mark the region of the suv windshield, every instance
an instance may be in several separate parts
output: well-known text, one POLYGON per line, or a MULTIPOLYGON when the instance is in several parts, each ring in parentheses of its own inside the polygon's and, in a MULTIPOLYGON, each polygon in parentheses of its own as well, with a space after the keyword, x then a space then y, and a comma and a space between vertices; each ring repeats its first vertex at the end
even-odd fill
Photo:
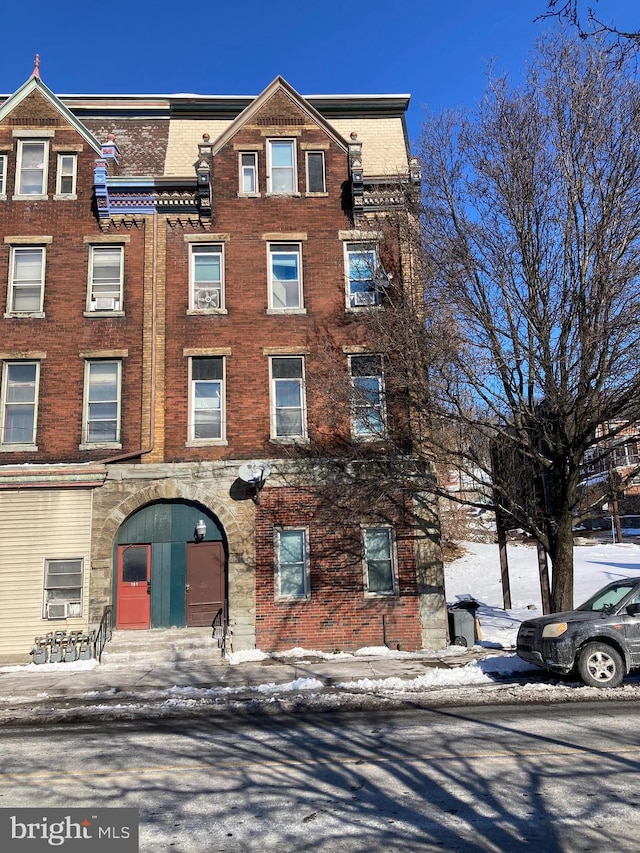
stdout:
POLYGON ((623 583, 615 585, 609 586, 599 591, 576 609, 580 611, 601 611, 612 608, 619 604, 632 590, 636 588, 637 584, 633 583, 623 583))

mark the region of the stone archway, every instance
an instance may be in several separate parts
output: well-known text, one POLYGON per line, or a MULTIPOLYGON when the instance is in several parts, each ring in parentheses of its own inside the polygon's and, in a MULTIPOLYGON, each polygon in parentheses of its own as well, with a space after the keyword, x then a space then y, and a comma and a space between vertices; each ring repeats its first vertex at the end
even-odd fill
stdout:
POLYGON ((166 466, 149 466, 149 480, 141 478, 141 465, 114 467, 112 475, 94 495, 92 554, 89 617, 92 624, 99 624, 105 605, 112 603, 113 551, 118 532, 123 522, 139 509, 152 502, 182 500, 201 505, 218 518, 225 531, 228 550, 228 585, 230 626, 234 632, 235 648, 255 648, 255 565, 254 508, 251 502, 234 502, 228 493, 236 471, 201 462, 197 467, 198 481, 194 483, 194 465, 172 465, 172 477, 166 477, 166 466))

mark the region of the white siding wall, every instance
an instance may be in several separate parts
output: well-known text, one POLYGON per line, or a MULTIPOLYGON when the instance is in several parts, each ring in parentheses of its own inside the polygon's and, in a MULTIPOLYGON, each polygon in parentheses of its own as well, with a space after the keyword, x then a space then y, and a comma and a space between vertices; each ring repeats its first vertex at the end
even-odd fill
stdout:
POLYGON ((30 662, 29 654, 34 638, 54 630, 79 630, 88 627, 88 593, 90 565, 92 489, 59 489, 51 490, 0 491, 0 662, 30 662), (64 620, 48 620, 42 618, 45 559, 84 558, 83 617, 64 620))

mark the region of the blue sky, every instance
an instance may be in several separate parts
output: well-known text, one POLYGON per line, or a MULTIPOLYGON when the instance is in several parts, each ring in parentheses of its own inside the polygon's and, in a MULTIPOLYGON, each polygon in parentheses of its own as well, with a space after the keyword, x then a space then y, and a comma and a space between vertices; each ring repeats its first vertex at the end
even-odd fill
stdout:
MULTIPOLYGON (((419 133, 426 105, 435 112, 444 107, 472 106, 482 96, 488 63, 517 81, 545 24, 533 21, 546 7, 546 0, 372 0, 361 3, 345 0, 310 3, 299 0, 244 0, 236 6, 144 0, 59 7, 43 0, 31 0, 25 5, 6 2, 2 15, 3 48, 0 54, 0 93, 13 93, 32 73, 34 54, 41 54, 41 78, 55 93, 140 93, 259 94, 279 73, 302 94, 406 93, 412 96, 408 117, 409 136, 414 141, 419 133)), ((603 17, 640 30, 640 0, 595 0, 603 17)))

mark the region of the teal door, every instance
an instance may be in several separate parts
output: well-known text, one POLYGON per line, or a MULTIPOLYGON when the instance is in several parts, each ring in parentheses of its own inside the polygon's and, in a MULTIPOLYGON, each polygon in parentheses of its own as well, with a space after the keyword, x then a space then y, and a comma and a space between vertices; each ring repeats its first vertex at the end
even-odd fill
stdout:
MULTIPOLYGON (((223 534, 220 524, 214 516, 201 506, 181 501, 164 501, 147 505, 136 512, 123 523, 117 538, 116 546, 139 544, 150 546, 151 553, 149 587, 150 597, 150 624, 151 628, 172 627, 183 627, 188 624, 187 615, 187 547, 195 542, 195 528, 198 521, 203 520, 206 525, 206 533, 202 542, 216 542, 224 556, 223 534)), ((114 598, 118 611, 118 596, 121 592, 117 573, 115 573, 116 588, 114 598)), ((219 576, 211 581, 219 585, 219 576)), ((217 588, 215 595, 220 595, 217 588)))

